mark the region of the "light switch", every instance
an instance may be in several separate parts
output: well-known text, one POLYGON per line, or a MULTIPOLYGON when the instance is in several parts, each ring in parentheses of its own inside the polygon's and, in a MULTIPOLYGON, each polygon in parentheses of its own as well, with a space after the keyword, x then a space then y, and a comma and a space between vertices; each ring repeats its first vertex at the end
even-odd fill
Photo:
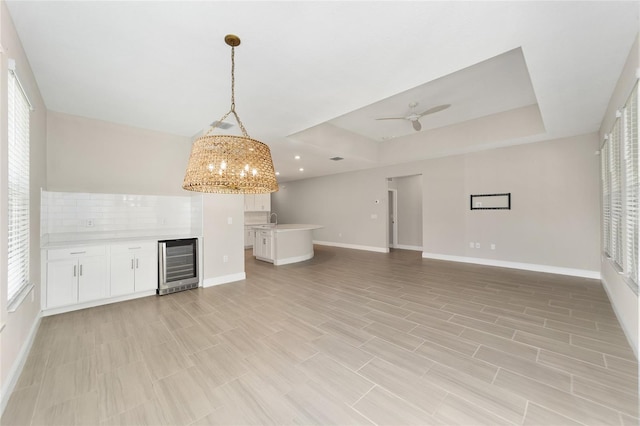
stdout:
POLYGON ((228 223, 230 226, 233 222, 233 221, 232 217, 228 217, 228 223))
POLYGON ((377 219, 378 215, 377 217, 377 214, 371 214, 371 219, 377 219))

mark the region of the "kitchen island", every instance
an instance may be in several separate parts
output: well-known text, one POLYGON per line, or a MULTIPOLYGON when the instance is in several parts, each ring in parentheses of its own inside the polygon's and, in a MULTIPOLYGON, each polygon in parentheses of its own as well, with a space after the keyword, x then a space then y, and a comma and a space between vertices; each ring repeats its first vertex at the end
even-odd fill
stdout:
POLYGON ((253 254, 256 259, 272 263, 275 265, 284 265, 308 260, 314 257, 312 231, 323 227, 319 225, 305 224, 267 224, 265 225, 257 225, 252 228, 255 230, 255 238, 253 248, 253 254))

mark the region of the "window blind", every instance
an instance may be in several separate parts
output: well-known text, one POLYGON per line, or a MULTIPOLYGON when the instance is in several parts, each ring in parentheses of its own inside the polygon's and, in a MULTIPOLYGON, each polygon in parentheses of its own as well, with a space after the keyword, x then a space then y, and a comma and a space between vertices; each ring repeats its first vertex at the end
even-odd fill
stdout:
POLYGON ((621 158, 621 152, 620 148, 621 142, 621 129, 622 121, 618 118, 615 123, 610 137, 609 154, 609 168, 611 184, 610 195, 611 219, 610 252, 610 256, 620 269, 624 269, 622 251, 622 234, 622 181, 621 158))
POLYGON ((8 95, 8 127, 8 236, 8 285, 7 296, 9 304, 29 282, 29 233, 30 229, 29 212, 30 203, 29 190, 29 121, 30 105, 24 93, 14 72, 9 72, 7 95, 8 95))
POLYGON ((624 205, 625 209, 625 249, 626 257, 625 262, 626 266, 625 271, 629 277, 637 287, 638 281, 638 234, 639 230, 638 221, 639 221, 638 212, 639 181, 638 172, 638 87, 636 86, 625 107, 624 116, 624 135, 623 142, 625 189, 624 205))
POLYGON ((603 224, 603 251, 609 256, 611 256, 611 248, 610 244, 611 234, 611 213, 610 186, 609 155, 609 142, 606 138, 601 153, 601 172, 602 194, 603 224))

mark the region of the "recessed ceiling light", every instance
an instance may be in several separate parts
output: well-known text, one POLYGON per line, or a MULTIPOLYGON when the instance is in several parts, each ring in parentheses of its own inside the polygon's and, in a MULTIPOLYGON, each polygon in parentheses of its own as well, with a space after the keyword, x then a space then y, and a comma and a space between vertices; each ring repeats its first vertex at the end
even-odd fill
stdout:
POLYGON ((299 160, 301 158, 300 155, 296 155, 295 154, 294 159, 299 160))
POLYGON ((304 168, 299 168, 299 171, 302 172, 304 171, 304 168))
POLYGON ((276 171, 275 174, 277 176, 281 175, 280 174, 280 173, 276 171))

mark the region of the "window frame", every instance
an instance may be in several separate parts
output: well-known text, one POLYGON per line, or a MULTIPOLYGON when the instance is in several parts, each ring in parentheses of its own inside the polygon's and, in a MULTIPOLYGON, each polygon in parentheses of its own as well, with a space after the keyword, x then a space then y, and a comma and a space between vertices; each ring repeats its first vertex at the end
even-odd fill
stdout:
POLYGON ((12 312, 21 302, 32 286, 30 272, 30 238, 31 226, 30 208, 31 204, 30 189, 30 114, 32 107, 15 71, 15 62, 10 59, 7 83, 7 93, 8 97, 7 112, 7 125, 8 135, 7 158, 7 226, 7 303, 8 311, 12 312))
POLYGON ((602 249, 614 268, 633 291, 638 294, 639 269, 640 259, 638 253, 638 224, 640 220, 638 184, 639 180, 638 171, 638 100, 640 88, 637 81, 622 109, 616 112, 616 118, 601 147, 601 184, 602 204, 601 208, 602 218, 602 249))

